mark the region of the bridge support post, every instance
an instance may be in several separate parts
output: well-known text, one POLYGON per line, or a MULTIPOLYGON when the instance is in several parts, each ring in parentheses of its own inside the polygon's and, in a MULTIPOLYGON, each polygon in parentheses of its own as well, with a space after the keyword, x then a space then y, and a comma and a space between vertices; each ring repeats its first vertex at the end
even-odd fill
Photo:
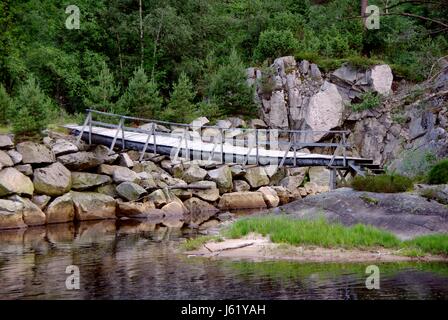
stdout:
POLYGON ((330 168, 330 174, 329 189, 332 190, 336 189, 336 185, 337 173, 335 168, 330 168))

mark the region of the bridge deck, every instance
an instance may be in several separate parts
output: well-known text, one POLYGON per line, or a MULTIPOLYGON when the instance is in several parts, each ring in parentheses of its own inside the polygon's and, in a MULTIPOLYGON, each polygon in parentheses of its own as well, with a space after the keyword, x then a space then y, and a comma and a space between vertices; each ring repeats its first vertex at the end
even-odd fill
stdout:
MULTIPOLYGON (((173 155, 180 148, 180 154, 189 157, 189 159, 198 159, 198 154, 200 154, 201 159, 206 160, 210 159, 211 161, 251 164, 257 163, 257 158, 259 164, 279 164, 301 166, 330 166, 344 168, 348 168, 348 163, 356 165, 371 164, 373 160, 353 157, 346 157, 344 162, 344 157, 312 153, 308 153, 300 152, 300 150, 295 151, 270 150, 259 146, 258 150, 244 146, 234 145, 230 143, 232 139, 227 139, 222 145, 209 142, 202 141, 200 137, 191 137, 187 139, 187 144, 181 137, 156 131, 156 136, 152 135, 149 130, 148 133, 136 132, 129 130, 119 130, 117 135, 117 129, 91 126, 91 136, 92 143, 110 145, 116 136, 116 146, 122 147, 122 138, 124 137, 124 143, 126 148, 142 151, 148 139, 148 134, 150 135, 147 147, 147 151, 165 155, 173 155), (154 136, 156 140, 156 150, 154 150, 154 136)), ((88 141, 90 126, 68 125, 66 127, 76 134, 83 132, 82 140, 83 139, 88 141)))

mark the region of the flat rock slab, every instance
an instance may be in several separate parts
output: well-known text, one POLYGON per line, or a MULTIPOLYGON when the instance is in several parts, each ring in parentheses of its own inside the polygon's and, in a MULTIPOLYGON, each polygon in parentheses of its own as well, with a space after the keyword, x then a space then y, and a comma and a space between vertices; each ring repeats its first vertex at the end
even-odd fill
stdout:
POLYGON ((393 194, 362 192, 346 188, 342 188, 334 191, 307 197, 303 200, 295 201, 275 209, 274 212, 279 213, 283 211, 298 219, 306 219, 324 217, 330 221, 337 222, 347 225, 353 225, 359 223, 370 225, 393 232, 401 239, 407 239, 426 234, 448 232, 448 207, 435 201, 430 201, 416 194, 410 193, 397 193, 393 194))
POLYGON ((207 248, 211 251, 214 252, 227 250, 231 250, 249 246, 253 245, 256 241, 255 240, 233 239, 229 239, 223 242, 210 242, 206 244, 207 248))
POLYGON ((48 149, 45 145, 39 144, 32 142, 26 141, 28 142, 23 142, 18 144, 16 148, 18 152, 22 155, 22 162, 25 164, 40 164, 51 163, 55 162, 55 158, 53 152, 48 149))

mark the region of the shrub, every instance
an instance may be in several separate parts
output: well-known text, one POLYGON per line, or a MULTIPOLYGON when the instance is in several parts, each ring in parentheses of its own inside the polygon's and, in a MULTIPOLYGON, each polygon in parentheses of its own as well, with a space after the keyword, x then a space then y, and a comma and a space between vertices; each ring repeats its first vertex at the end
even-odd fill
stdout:
POLYGON ((186 74, 182 72, 179 77, 178 81, 173 87, 173 91, 171 92, 169 104, 163 113, 163 118, 168 121, 176 122, 181 123, 185 123, 189 122, 193 120, 195 115, 194 114, 196 107, 193 101, 196 95, 193 85, 191 81, 186 74))
POLYGON ((37 134, 46 127, 50 119, 54 113, 54 108, 51 101, 40 88, 32 76, 19 88, 18 93, 13 102, 13 107, 9 113, 8 118, 9 116, 12 126, 13 132, 20 135, 33 135, 37 134))
POLYGON ((363 177, 359 176, 354 177, 352 181, 352 185, 353 189, 360 191, 374 192, 385 193, 391 193, 404 192, 411 189, 413 185, 412 180, 406 177, 398 175, 393 175, 383 174, 381 175, 372 175, 363 177))
POLYGON ((221 107, 223 111, 223 114, 230 115, 255 115, 257 108, 253 98, 254 97, 253 88, 247 84, 246 71, 242 62, 239 56, 235 50, 233 50, 225 64, 221 65, 214 74, 210 77, 210 81, 207 87, 207 94, 211 102, 221 107))
POLYGON ((397 173, 404 175, 415 180, 425 180, 426 176, 428 172, 436 162, 436 157, 431 151, 425 150, 416 149, 414 150, 407 150, 403 152, 400 156, 401 160, 396 165, 395 169, 397 173))
POLYGON ((255 59, 259 61, 263 61, 270 58, 271 59, 283 56, 292 54, 298 47, 298 42, 295 38, 293 34, 290 30, 284 30, 280 31, 271 29, 272 30, 263 31, 260 35, 257 47, 255 48, 254 55, 255 59))
POLYGON ((431 168, 428 174, 428 183, 433 184, 443 184, 448 183, 448 159, 443 159, 431 168))
POLYGON ((356 104, 352 104, 352 109, 357 112, 378 107, 381 103, 381 99, 380 96, 375 94, 371 92, 367 92, 361 95, 361 102, 356 104))

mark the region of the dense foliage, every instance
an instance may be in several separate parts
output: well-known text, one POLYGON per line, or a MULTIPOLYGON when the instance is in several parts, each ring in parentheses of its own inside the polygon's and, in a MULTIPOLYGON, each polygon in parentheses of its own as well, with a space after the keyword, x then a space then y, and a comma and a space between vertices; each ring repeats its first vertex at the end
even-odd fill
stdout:
POLYGON ((404 176, 393 174, 383 174, 379 175, 355 176, 351 182, 353 189, 360 191, 374 192, 385 193, 393 193, 404 192, 412 189, 413 183, 411 179, 404 176))
MULTIPOLYGON (((434 21, 444 21, 448 15, 448 8, 442 0, 429 2, 392 0, 388 1, 370 0, 368 4, 377 4, 386 15, 381 17, 380 30, 366 30, 359 17, 360 0, 319 1, 313 0, 141 0, 77 0, 76 4, 80 10, 80 29, 67 30, 65 9, 71 2, 64 0, 3 0, 0 4, 0 81, 9 96, 15 98, 31 74, 44 95, 68 113, 83 112, 85 108, 122 111, 143 116, 172 118, 172 108, 176 103, 170 101, 174 88, 183 73, 189 79, 191 92, 188 105, 191 114, 209 110, 211 116, 238 114, 243 110, 249 115, 253 110, 250 90, 243 85, 244 68, 252 65, 267 66, 278 56, 292 54, 298 58, 307 57, 314 62, 321 63, 324 69, 337 67, 342 61, 384 61, 392 65, 396 73, 412 80, 421 80, 427 77, 433 63, 447 52, 446 27, 434 21), (140 21, 139 6, 142 2, 142 17, 140 21), (403 17, 402 12, 414 15, 403 17), (385 11, 385 3, 392 8, 385 11)), ((5 92, 0 89, 1 117, 8 104, 5 92)))
POLYGON ((431 184, 444 184, 448 183, 448 159, 443 159, 432 167, 428 174, 428 182, 431 184))

